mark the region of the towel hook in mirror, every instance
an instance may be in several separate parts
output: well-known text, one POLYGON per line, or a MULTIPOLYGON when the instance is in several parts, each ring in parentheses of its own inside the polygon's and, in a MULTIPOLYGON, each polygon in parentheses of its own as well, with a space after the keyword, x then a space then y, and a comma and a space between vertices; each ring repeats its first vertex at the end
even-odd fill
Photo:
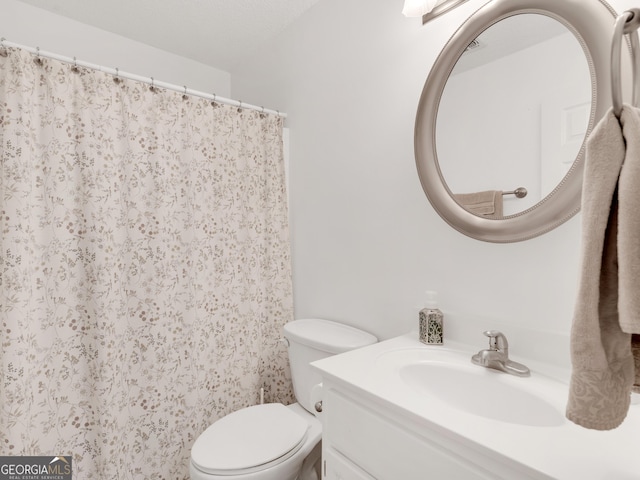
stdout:
POLYGON ((640 9, 636 8, 626 11, 617 18, 614 25, 614 30, 611 47, 611 70, 612 92, 612 101, 614 114, 619 118, 621 113, 623 104, 622 95, 621 62, 621 53, 622 39, 625 34, 630 35, 632 56, 633 90, 632 105, 637 106, 640 99, 640 63, 637 58, 640 53, 640 44, 637 31, 640 26, 640 9))

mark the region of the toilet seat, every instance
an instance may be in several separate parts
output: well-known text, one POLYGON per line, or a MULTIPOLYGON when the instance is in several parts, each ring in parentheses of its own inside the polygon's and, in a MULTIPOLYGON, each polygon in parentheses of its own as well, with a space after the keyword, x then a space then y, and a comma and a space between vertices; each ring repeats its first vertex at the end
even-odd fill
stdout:
POLYGON ((306 441, 309 424, 300 416, 282 404, 274 403, 243 408, 224 417, 213 424, 198 437, 192 449, 191 458, 193 464, 199 471, 218 476, 247 474, 269 468, 289 458, 297 452, 306 441))

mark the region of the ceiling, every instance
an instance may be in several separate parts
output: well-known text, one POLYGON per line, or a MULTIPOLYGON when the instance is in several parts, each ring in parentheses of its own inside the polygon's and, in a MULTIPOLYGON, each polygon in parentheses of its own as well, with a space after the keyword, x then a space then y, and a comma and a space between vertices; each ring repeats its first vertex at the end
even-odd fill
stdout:
POLYGON ((455 68, 454 75, 476 67, 485 65, 495 60, 536 45, 557 36, 570 33, 565 25, 553 18, 545 15, 534 14, 514 15, 494 24, 482 32, 476 39, 475 48, 469 48, 460 58, 455 68))
POLYGON ((320 0, 18 0, 25 3, 131 39, 208 65, 226 71, 231 71, 236 63, 253 52, 256 48, 276 35, 320 0))

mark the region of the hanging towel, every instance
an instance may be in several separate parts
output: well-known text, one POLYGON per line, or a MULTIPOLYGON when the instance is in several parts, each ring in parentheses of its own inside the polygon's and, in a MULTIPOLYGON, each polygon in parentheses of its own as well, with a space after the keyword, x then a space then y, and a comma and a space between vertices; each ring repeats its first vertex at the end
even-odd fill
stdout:
POLYGON ((470 212, 488 218, 498 219, 503 217, 503 200, 502 191, 492 190, 488 191, 484 191, 471 193, 455 194, 454 196, 457 202, 470 212))
POLYGON ((632 335, 640 332, 639 316, 628 317, 632 311, 639 312, 640 303, 635 297, 640 285, 639 247, 640 233, 640 172, 640 111, 625 105, 621 118, 623 129, 611 109, 593 130, 587 143, 582 198, 582 259, 579 290, 575 308, 571 333, 571 347, 572 371, 566 415, 573 422, 587 428, 605 430, 616 428, 625 419, 630 403, 630 394, 635 382, 634 352, 640 354, 640 336, 632 335))
POLYGON ((635 362, 635 376, 633 390, 640 393, 640 109, 631 107, 627 107, 622 111, 623 133, 626 143, 626 151, 625 160, 621 170, 618 186, 619 209, 618 218, 618 257, 619 279, 619 297, 618 302, 620 325, 623 332, 632 334, 632 352, 635 362))

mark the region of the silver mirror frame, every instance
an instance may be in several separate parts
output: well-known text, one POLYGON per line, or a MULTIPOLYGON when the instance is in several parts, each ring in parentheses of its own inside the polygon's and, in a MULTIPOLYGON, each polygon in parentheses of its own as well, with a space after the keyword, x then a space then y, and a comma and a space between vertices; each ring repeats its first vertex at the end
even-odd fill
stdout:
MULTIPOLYGON (((439 215, 451 226, 467 236, 487 242, 504 243, 523 241, 545 233, 557 227, 575 215, 580 209, 585 148, 584 142, 570 170, 557 187, 536 205, 517 214, 498 219, 483 218, 467 211, 455 201, 442 176, 436 149, 436 123, 439 104, 447 81, 456 63, 469 44, 485 30, 500 21, 517 14, 539 14, 548 16, 562 23, 572 32, 582 46, 591 72, 592 104, 587 133, 587 137, 594 126, 611 107, 611 67, 610 52, 614 21, 616 17, 616 11, 603 0, 493 0, 472 14, 452 36, 436 60, 425 83, 419 103, 415 122, 414 143, 416 163, 421 184, 430 202, 439 215)), ((623 79, 629 76, 630 55, 623 55, 623 79)))

